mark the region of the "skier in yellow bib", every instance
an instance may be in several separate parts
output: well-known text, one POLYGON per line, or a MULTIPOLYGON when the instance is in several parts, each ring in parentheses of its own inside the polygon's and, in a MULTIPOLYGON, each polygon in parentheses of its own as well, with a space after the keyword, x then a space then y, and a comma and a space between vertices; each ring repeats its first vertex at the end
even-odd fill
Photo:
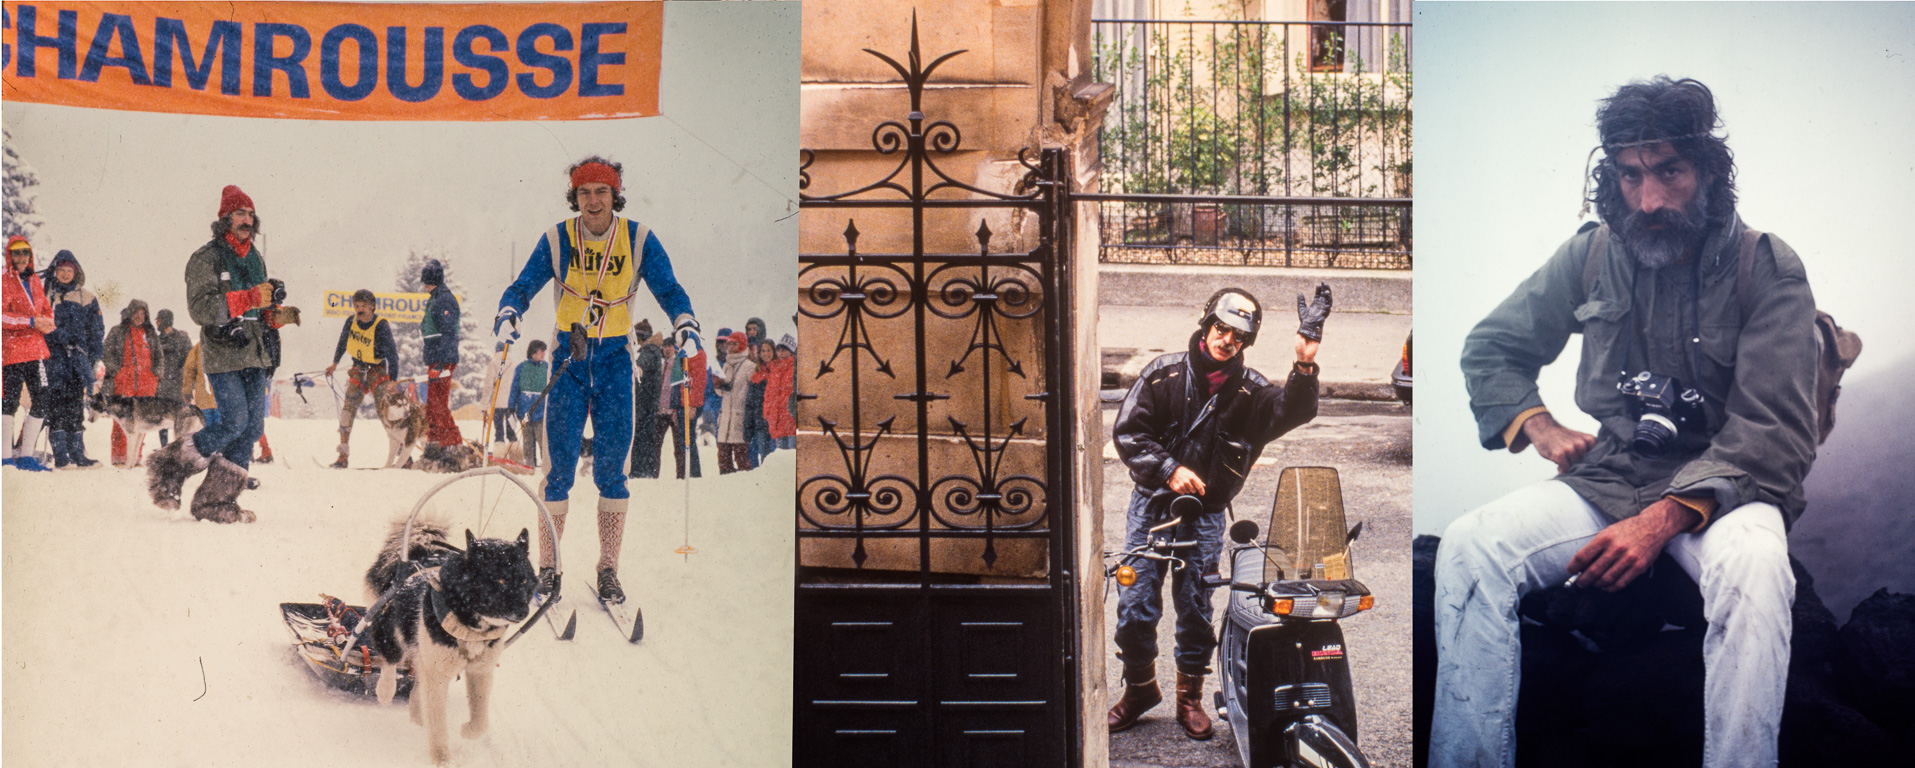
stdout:
MULTIPOLYGON (((600 545, 597 588, 601 600, 615 605, 625 600, 615 572, 629 498, 623 462, 629 452, 633 423, 633 370, 627 335, 632 326, 630 305, 641 281, 674 324, 679 353, 687 358, 703 353, 690 300, 673 275, 670 259, 654 234, 641 223, 614 214, 624 208, 621 165, 593 155, 568 169, 570 181, 566 199, 580 216, 557 224, 540 237, 519 276, 503 294, 493 330, 501 345, 517 339, 519 321, 534 295, 549 282, 554 283, 557 323, 552 366, 565 369, 550 386, 547 404, 547 436, 550 458, 543 497, 562 536, 586 418, 591 417, 594 436, 593 475, 599 495, 597 514, 600 545), (570 337, 575 326, 583 329, 585 357, 572 360, 570 337)), ((550 591, 556 542, 547 540, 541 544, 541 589, 550 591)))

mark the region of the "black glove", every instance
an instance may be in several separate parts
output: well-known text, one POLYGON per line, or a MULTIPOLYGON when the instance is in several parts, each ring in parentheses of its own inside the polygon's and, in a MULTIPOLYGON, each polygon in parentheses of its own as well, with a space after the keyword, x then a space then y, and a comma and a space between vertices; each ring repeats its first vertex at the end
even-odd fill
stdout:
POLYGON ((269 278, 267 282, 272 286, 271 304, 276 305, 281 304, 285 301, 287 294, 283 281, 275 278, 269 278))
POLYGON ((1320 342, 1324 323, 1332 310, 1332 293, 1327 283, 1320 283, 1316 289, 1314 301, 1307 302, 1303 294, 1297 295, 1297 304, 1300 323, 1298 334, 1312 341, 1320 342))
POLYGON ((250 336, 242 326, 243 318, 239 317, 234 317, 217 326, 210 327, 207 331, 207 338, 217 344, 236 348, 246 346, 250 340, 250 336))

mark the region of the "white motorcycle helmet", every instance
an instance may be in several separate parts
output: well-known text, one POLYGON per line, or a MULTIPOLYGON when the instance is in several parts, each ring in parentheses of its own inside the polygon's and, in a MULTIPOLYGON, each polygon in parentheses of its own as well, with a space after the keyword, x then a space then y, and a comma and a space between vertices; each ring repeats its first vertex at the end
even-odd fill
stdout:
POLYGON ((1244 347, 1248 348, 1254 344, 1260 328, 1262 317, 1262 310, 1258 301, 1247 291, 1237 288, 1227 288, 1219 291, 1210 298, 1205 307, 1205 313, 1200 323, 1200 328, 1207 330, 1213 322, 1220 323, 1245 333, 1244 347))

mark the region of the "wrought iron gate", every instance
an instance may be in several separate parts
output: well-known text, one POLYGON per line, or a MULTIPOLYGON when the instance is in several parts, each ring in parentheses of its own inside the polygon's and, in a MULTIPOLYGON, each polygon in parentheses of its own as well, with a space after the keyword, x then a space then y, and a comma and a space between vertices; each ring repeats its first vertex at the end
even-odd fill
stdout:
POLYGON ((921 113, 926 82, 936 67, 962 50, 922 63, 914 24, 908 64, 870 51, 898 71, 910 91, 910 113, 875 126, 871 141, 880 158, 897 162, 881 180, 847 192, 811 195, 813 152, 801 157, 801 208, 842 222, 843 253, 800 255, 800 463, 796 506, 798 554, 794 668, 794 761, 796 765, 1053 766, 1079 763, 1076 594, 1070 508, 1073 353, 1064 319, 1071 316, 1069 156, 1058 148, 1019 156, 1023 176, 1005 193, 961 182, 938 164, 961 162, 959 126, 921 113), (861 252, 860 239, 888 241, 900 253, 861 252), (953 237, 952 226, 963 226, 967 248, 938 250, 953 237), (897 223, 887 231, 863 232, 875 218, 897 223))

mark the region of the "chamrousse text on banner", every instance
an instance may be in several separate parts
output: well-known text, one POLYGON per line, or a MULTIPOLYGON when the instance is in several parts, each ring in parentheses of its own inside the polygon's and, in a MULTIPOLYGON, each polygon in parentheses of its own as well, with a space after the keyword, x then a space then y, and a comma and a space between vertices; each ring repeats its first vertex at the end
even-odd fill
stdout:
MULTIPOLYGON (((415 324, 420 322, 430 297, 429 293, 389 292, 376 292, 375 313, 391 322, 415 324)), ((323 316, 329 318, 343 318, 355 314, 351 299, 353 290, 327 290, 325 296, 323 316)), ((466 297, 455 296, 463 306, 466 297)))
POLYGON ((387 4, 304 2, 122 2, 5 2, 0 54, 5 100, 91 108, 263 118, 458 121, 607 119, 658 115, 663 3, 387 4))

